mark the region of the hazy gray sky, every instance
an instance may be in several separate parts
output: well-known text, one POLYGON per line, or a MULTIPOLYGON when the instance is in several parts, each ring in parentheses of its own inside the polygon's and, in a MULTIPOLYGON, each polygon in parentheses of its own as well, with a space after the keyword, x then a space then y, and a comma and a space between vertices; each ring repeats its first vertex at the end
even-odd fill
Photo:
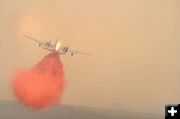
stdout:
POLYGON ((131 110, 143 112, 164 113, 164 105, 168 103, 180 103, 180 62, 180 40, 180 4, 179 0, 40 0, 36 1, 28 0, 0 0, 0 52, 1 56, 0 63, 0 100, 14 100, 11 87, 11 77, 16 68, 30 68, 43 58, 48 52, 40 48, 33 42, 23 37, 21 34, 26 33, 40 40, 54 40, 57 38, 66 44, 69 44, 72 48, 85 51, 92 52, 92 56, 75 55, 74 57, 68 56, 61 56, 68 83, 64 94, 62 104, 68 104, 94 106, 105 108, 131 110))

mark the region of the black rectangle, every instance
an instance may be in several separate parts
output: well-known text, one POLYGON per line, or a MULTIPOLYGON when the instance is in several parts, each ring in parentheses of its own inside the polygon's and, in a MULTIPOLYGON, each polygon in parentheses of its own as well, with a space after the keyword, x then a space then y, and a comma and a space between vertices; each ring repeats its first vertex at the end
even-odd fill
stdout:
POLYGON ((169 104, 165 106, 165 119, 180 119, 180 104, 169 104))

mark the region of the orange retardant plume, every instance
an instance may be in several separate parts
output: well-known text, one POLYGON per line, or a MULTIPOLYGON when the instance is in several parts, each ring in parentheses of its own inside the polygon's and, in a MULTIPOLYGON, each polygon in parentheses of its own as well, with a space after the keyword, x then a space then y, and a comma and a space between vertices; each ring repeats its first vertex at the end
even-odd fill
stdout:
POLYGON ((51 53, 46 56, 36 65, 31 69, 29 70, 22 70, 16 71, 16 72, 13 78, 13 87, 14 93, 18 100, 25 105, 31 108, 36 109, 40 109, 48 107, 52 105, 60 104, 60 100, 63 92, 65 82, 64 77, 63 65, 62 64, 59 57, 59 54, 55 53, 51 53))

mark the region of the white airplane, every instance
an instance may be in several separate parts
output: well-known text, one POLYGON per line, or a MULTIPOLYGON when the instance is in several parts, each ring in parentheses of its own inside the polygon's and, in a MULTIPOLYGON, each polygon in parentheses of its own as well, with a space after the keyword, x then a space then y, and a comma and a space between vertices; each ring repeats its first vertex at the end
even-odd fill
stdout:
POLYGON ((44 49, 48 50, 52 52, 63 54, 65 55, 66 54, 70 54, 72 57, 75 53, 76 54, 91 55, 91 53, 87 53, 73 50, 69 49, 69 46, 62 46, 61 42, 57 40, 56 39, 56 43, 54 44, 51 43, 51 41, 44 41, 46 42, 40 41, 32 37, 25 34, 22 35, 25 36, 25 37, 30 39, 38 43, 40 45, 38 46, 44 49))

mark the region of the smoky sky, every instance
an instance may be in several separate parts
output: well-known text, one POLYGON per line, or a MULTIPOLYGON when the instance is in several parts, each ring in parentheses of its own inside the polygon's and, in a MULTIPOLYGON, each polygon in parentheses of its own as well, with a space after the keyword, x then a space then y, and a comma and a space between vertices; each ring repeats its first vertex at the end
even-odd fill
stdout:
POLYGON ((63 96, 62 103, 67 104, 94 106, 104 108, 123 110, 129 110, 164 114, 164 105, 168 103, 177 103, 180 99, 179 77, 180 64, 179 45, 180 17, 179 8, 180 4, 178 0, 174 0, 170 1, 166 0, 93 0, 41 0, 37 1, 27 0, 18 0, 14 1, 6 0, 0 0, 0 52, 1 56, 0 63, 0 99, 5 100, 14 100, 10 83, 10 77, 14 69, 18 68, 22 66, 28 68, 32 66, 44 56, 50 52, 43 50, 37 46, 37 44, 27 39, 23 38, 22 32, 41 40, 52 40, 54 43, 55 39, 61 40, 64 45, 68 45, 72 48, 93 53, 93 56, 74 55, 76 56, 62 56, 62 60, 68 84, 63 96))

